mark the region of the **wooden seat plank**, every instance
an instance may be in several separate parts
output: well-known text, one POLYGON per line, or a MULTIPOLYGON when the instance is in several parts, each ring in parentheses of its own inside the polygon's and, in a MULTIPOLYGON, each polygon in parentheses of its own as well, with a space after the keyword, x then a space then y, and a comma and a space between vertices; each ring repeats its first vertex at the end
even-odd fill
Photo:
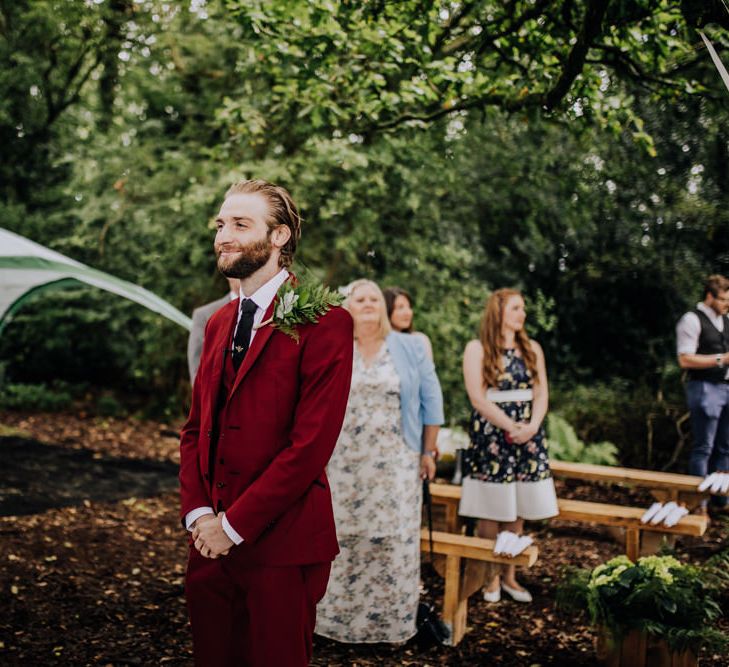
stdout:
MULTIPOLYGON (((568 478, 619 483, 690 494, 711 495, 707 492, 700 492, 697 487, 703 481, 703 477, 690 475, 593 464, 561 461, 550 461, 550 468, 555 476, 568 478)), ((729 495, 729 490, 725 494, 716 495, 729 495)))
POLYGON ((555 519, 569 520, 599 523, 603 525, 610 525, 643 530, 697 536, 703 535, 708 526, 707 517, 698 515, 686 515, 676 525, 669 527, 662 524, 653 525, 641 523, 640 518, 644 515, 645 509, 626 506, 567 499, 558 499, 558 505, 560 513, 555 519))
MULTIPOLYGON (((450 555, 456 555, 471 559, 496 563, 529 567, 536 562, 538 555, 538 548, 532 545, 528 547, 520 554, 514 558, 494 554, 493 549, 495 544, 494 540, 439 531, 433 531, 433 550, 435 554, 450 555)), ((428 553, 430 546, 428 529, 422 528, 421 533, 421 551, 428 553)))

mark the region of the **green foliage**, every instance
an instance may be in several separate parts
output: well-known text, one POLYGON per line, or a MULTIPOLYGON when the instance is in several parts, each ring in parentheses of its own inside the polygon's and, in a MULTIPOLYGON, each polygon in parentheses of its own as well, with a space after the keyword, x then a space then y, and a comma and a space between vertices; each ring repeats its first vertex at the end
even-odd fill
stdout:
POLYGON ((574 612, 586 610, 593 625, 606 627, 615 638, 619 639, 632 630, 637 630, 666 640, 672 650, 680 652, 689 648, 697 654, 702 647, 716 652, 729 645, 729 636, 712 626, 722 612, 715 598, 717 591, 708 581, 705 571, 701 568, 682 564, 671 556, 650 556, 641 558, 634 564, 625 556, 619 556, 592 570, 570 570, 558 592, 557 604, 561 609, 574 612))
POLYGON ((124 406, 113 394, 106 392, 98 396, 95 400, 95 410, 96 414, 106 417, 119 417, 127 413, 124 406))
MULTIPOLYGON (((713 590, 723 593, 729 592, 729 539, 725 538, 725 548, 712 556, 705 562, 702 568, 706 585, 713 590)), ((725 537, 728 533, 724 531, 725 537)))
MULTIPOLYGON (((697 300, 700 277, 710 271, 729 272, 729 116, 705 93, 722 89, 691 28, 712 19, 711 38, 725 47, 725 26, 708 8, 667 3, 399 2, 208 2, 21 0, 0 7, 0 130, 5 160, 0 169, 0 225, 84 262, 150 289, 186 312, 221 295, 226 288, 216 269, 209 222, 231 180, 257 175, 289 188, 306 218, 295 270, 307 269, 332 288, 362 277, 409 289, 415 300, 415 327, 430 337, 451 423, 465 422, 469 410, 460 367, 464 345, 474 336, 488 291, 508 284, 523 289, 529 303, 529 332, 544 345, 556 409, 586 442, 615 441, 624 460, 641 465, 667 461, 680 433, 676 425, 683 400, 673 367, 673 327, 682 310, 697 300)), ((7 328, 0 343, 9 381, 39 383, 62 377, 136 395, 147 411, 179 412, 187 396, 184 331, 139 308, 89 290, 29 305, 7 328)))
POLYGON ((675 365, 668 365, 656 391, 650 388, 643 377, 637 380, 617 377, 607 382, 595 382, 588 384, 561 381, 553 386, 550 399, 554 411, 573 425, 578 437, 586 441, 608 441, 617 444, 621 464, 635 467, 658 468, 676 464, 676 459, 682 467, 689 446, 680 445, 688 438, 689 429, 682 385, 679 371, 675 365))
POLYGON ((437 1, 357 2, 266 0, 227 0, 226 6, 234 13, 251 51, 240 64, 245 76, 240 94, 227 97, 218 118, 241 135, 263 141, 295 123, 308 131, 327 134, 334 130, 366 134, 407 124, 421 126, 435 119, 469 110, 496 107, 509 111, 530 110, 535 114, 557 110, 574 121, 589 119, 610 128, 631 127, 637 140, 652 145, 619 82, 637 80, 656 96, 703 91, 703 83, 686 64, 692 57, 691 32, 677 5, 666 0, 652 3, 536 3, 526 0, 507 3, 467 0, 456 4, 437 1))
POLYGON ((73 400, 73 395, 68 389, 66 383, 56 382, 51 385, 41 384, 27 384, 9 383, 2 385, 0 392, 0 409, 16 409, 34 411, 47 411, 51 412, 64 410, 70 406, 73 400))
POLYGON ((617 465, 617 447, 611 442, 592 443, 588 445, 578 438, 574 429, 565 419, 554 412, 549 412, 547 419, 547 429, 550 457, 557 460, 596 464, 601 465, 617 465))
POLYGON ((3 201, 21 204, 53 203, 57 194, 56 186, 67 174, 67 169, 56 162, 66 145, 65 111, 80 101, 83 87, 100 65, 100 55, 106 31, 106 8, 68 0, 57 2, 50 0, 21 0, 17 2, 3 2, 0 8, 0 101, 0 143, 3 147, 3 159, 0 165, 0 191, 3 201), (41 174, 43 187, 35 187, 41 174))

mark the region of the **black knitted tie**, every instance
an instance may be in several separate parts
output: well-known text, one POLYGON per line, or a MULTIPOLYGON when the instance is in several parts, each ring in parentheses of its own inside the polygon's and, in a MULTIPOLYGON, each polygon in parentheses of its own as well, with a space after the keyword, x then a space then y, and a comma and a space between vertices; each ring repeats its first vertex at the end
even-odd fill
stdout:
POLYGON ((254 316, 257 309, 256 303, 249 299, 244 299, 240 305, 240 310, 241 314, 233 342, 232 361, 234 368, 237 371, 248 349, 250 341, 254 316))

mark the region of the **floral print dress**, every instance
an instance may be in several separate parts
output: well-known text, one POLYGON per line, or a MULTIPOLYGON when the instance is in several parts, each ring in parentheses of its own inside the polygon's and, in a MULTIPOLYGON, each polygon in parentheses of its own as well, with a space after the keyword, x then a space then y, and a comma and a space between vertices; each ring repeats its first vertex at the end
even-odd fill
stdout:
MULTIPOLYGON (((556 495, 549 465, 547 439, 542 425, 532 439, 523 445, 509 442, 505 432, 485 419, 474 409, 471 417, 469 433, 471 442, 465 453, 464 479, 459 513, 463 515, 503 522, 509 522, 521 518, 533 520, 548 518, 558 514, 556 495)), ((504 373, 499 377, 498 391, 533 389, 533 381, 525 362, 514 349, 506 349, 503 358, 504 373)), ((499 402, 498 406, 515 422, 528 422, 532 415, 532 400, 499 402)))
POLYGON ((318 606, 316 633, 343 642, 404 642, 416 634, 416 615, 419 598, 420 552, 419 536, 421 513, 422 489, 419 477, 419 453, 408 448, 401 431, 400 380, 384 343, 368 366, 355 349, 351 390, 342 431, 327 470, 331 488, 340 553, 333 563, 327 593, 318 606))

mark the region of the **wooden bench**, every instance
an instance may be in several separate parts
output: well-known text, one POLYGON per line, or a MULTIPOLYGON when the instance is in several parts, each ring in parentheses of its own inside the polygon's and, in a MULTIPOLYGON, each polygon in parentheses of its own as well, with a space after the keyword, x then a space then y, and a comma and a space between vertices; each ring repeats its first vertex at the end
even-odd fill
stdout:
MULTIPOLYGON (((515 558, 495 555, 493 551, 494 541, 486 539, 439 531, 433 531, 433 553, 445 558, 444 569, 434 562, 436 569, 443 570, 445 581, 442 614, 443 621, 451 631, 451 645, 457 645, 463 637, 466 627, 468 598, 482 587, 491 576, 490 563, 501 564, 512 564, 530 568, 536 561, 538 556, 538 548, 532 545, 515 558)), ((430 550, 429 533, 427 529, 421 529, 421 551, 426 558, 430 550)))
MULTIPOLYGON (((708 522, 706 516, 692 515, 683 516, 677 524, 671 527, 641 523, 640 520, 646 509, 609 504, 565 499, 558 499, 559 515, 554 519, 588 522, 624 528, 626 537, 626 553, 631 560, 636 560, 640 554, 641 536, 643 532, 679 535, 701 536, 707 530, 708 522)), ((445 484, 431 484, 430 487, 433 503, 445 505, 447 530, 459 534, 464 520, 457 514, 461 495, 461 486, 445 484)))
POLYGON ((626 554, 632 561, 636 561, 640 554, 641 542, 641 536, 643 532, 679 535, 699 536, 704 534, 708 525, 706 516, 692 515, 685 516, 674 526, 643 524, 640 520, 646 509, 625 506, 566 499, 558 499, 559 513, 558 519, 596 523, 603 525, 621 527, 625 529, 626 549, 626 554))
MULTIPOLYGON (((649 489, 656 499, 664 502, 670 500, 683 502, 691 509, 697 507, 702 500, 710 496, 710 492, 698 492, 698 485, 703 481, 702 477, 689 475, 601 465, 552 460, 550 464, 550 468, 556 477, 625 484, 649 489)), ((729 490, 724 494, 716 494, 729 496, 729 490)))

